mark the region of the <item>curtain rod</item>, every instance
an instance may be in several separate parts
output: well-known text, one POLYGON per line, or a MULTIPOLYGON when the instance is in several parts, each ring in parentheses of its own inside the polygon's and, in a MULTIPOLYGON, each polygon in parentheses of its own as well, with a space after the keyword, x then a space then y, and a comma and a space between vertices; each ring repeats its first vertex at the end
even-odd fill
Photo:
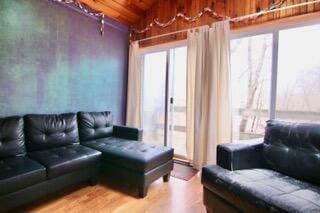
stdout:
MULTIPOLYGON (((309 2, 305 2, 297 4, 287 6, 270 10, 264 11, 259 12, 251 14, 238 17, 230 18, 226 18, 231 22, 235 22, 240 21, 245 19, 254 18, 258 18, 259 16, 280 11, 294 8, 299 7, 306 6, 311 4, 320 3, 320 0, 316 0, 309 2)), ((172 32, 166 33, 159 35, 153 36, 146 38, 141 39, 135 41, 139 42, 167 36, 184 32, 202 27, 203 26, 197 26, 199 27, 196 27, 180 30, 172 32)), ((204 26, 206 25, 202 25, 204 26)))

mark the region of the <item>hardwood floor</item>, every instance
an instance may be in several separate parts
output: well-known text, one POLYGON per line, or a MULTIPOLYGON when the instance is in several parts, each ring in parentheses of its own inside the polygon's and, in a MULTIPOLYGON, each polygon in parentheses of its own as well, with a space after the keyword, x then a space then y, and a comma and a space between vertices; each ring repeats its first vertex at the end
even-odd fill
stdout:
POLYGON ((94 187, 83 185, 72 188, 44 200, 32 203, 18 210, 24 212, 39 212, 43 213, 64 212, 92 212, 96 213, 101 212, 122 212, 137 213, 144 212, 161 213, 170 212, 178 213, 182 212, 185 213, 192 212, 201 213, 206 211, 202 203, 202 187, 199 174, 188 181, 185 181, 171 177, 169 183, 164 183, 161 178, 150 186, 147 197, 143 199, 137 198, 136 191, 127 187, 111 183, 106 180, 102 180, 94 187))

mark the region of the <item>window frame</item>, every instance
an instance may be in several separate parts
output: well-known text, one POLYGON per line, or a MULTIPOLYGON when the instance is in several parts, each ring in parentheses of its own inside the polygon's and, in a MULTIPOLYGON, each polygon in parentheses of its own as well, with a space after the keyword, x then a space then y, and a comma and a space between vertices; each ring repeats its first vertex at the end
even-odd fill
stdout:
POLYGON ((275 119, 276 111, 277 87, 278 64, 279 42, 279 31, 284 30, 295 28, 311 26, 320 24, 320 17, 316 17, 309 20, 301 20, 297 22, 291 21, 293 22, 285 22, 278 24, 274 25, 263 26, 265 25, 259 26, 255 26, 254 29, 250 28, 243 30, 237 30, 231 31, 230 40, 239 39, 247 37, 260 35, 267 34, 272 34, 272 52, 270 80, 271 80, 270 89, 270 99, 268 113, 269 111, 269 119, 275 119))
MULTIPOLYGON (((279 33, 281 30, 285 30, 293 28, 303 27, 315 25, 320 24, 320 13, 318 12, 312 14, 302 15, 298 17, 291 17, 278 20, 241 28, 235 29, 231 29, 230 36, 230 41, 234 39, 238 39, 246 37, 259 35, 266 34, 272 34, 272 53, 271 66, 270 81, 269 102, 269 110, 268 108, 269 119, 275 119, 276 113, 277 86, 278 64, 279 42, 279 33)), ((144 55, 150 53, 162 51, 167 51, 167 56, 170 49, 180 47, 187 46, 187 39, 183 39, 185 40, 175 41, 167 43, 155 45, 153 46, 140 48, 139 52, 141 56, 143 64, 144 55)), ((143 75, 144 70, 142 68, 142 77, 143 75)))
POLYGON ((139 52, 143 57, 146 54, 155 53, 153 52, 167 51, 171 49, 177 48, 185 46, 187 46, 187 40, 179 40, 181 41, 177 41, 161 44, 155 45, 153 46, 140 48, 139 52))

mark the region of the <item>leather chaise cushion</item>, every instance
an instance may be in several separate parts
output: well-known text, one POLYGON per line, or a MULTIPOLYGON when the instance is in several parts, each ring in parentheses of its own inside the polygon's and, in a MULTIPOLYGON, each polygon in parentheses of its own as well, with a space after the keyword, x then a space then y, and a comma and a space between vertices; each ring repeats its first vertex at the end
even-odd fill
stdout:
POLYGON ((78 133, 77 118, 75 113, 66 113, 68 114, 52 115, 27 115, 24 117, 25 123, 25 128, 27 147, 28 151, 34 151, 48 149, 55 147, 64 146, 76 143, 79 143, 78 133))
POLYGON ((298 179, 307 181, 320 185, 320 124, 315 124, 291 123, 269 120, 267 124, 264 142, 264 146, 263 151, 265 159, 269 166, 274 170, 298 179))
POLYGON ((272 170, 264 169, 253 169, 230 171, 215 165, 204 167, 202 171, 202 182, 205 187, 225 200, 232 203, 243 210, 248 208, 239 205, 245 203, 240 201, 242 200, 249 201, 254 205, 268 210, 270 212, 320 212, 320 187, 295 179, 272 170))
POLYGON ((102 152, 102 158, 105 163, 111 163, 120 167, 126 168, 135 171, 139 172, 144 173, 153 169, 173 159, 173 149, 168 147, 152 145, 141 142, 135 141, 112 137, 100 139, 89 141, 82 144, 84 145, 100 151, 102 152))
POLYGON ((72 172, 83 168, 87 168, 91 166, 91 165, 95 165, 99 164, 100 158, 101 153, 100 152, 78 144, 74 144, 68 146, 58 147, 46 150, 32 152, 28 154, 29 157, 39 162, 46 167, 48 178, 52 178, 72 172))
POLYGON ((24 156, 13 157, 4 159, 0 159, 0 195, 7 194, 16 191, 43 181, 46 179, 46 171, 45 167, 38 163, 24 156))
POLYGON ((113 120, 111 112, 107 111, 105 112, 78 112, 78 119, 79 133, 80 139, 81 141, 85 141, 108 137, 112 136, 113 132, 113 120))
POLYGON ((14 116, 16 117, 12 117, 0 118, 0 158, 12 157, 17 155, 21 155, 25 154, 24 132, 23 129, 23 121, 22 117, 14 116))

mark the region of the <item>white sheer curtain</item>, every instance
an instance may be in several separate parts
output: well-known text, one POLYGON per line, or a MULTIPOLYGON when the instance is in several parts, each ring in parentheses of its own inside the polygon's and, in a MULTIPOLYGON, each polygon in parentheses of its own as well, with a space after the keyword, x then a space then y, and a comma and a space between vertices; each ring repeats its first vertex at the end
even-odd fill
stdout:
POLYGON ((232 128, 231 103, 230 91, 229 87, 230 81, 230 57, 229 36, 230 28, 228 20, 222 22, 214 23, 211 27, 206 26, 188 33, 187 45, 188 49, 187 70, 187 154, 189 159, 194 167, 200 169, 203 165, 216 163, 216 148, 218 144, 231 141, 232 128))
POLYGON ((130 44, 129 51, 129 63, 128 76, 127 99, 126 125, 141 128, 141 113, 142 109, 141 96, 141 57, 139 51, 139 46, 138 42, 133 42, 130 44))

